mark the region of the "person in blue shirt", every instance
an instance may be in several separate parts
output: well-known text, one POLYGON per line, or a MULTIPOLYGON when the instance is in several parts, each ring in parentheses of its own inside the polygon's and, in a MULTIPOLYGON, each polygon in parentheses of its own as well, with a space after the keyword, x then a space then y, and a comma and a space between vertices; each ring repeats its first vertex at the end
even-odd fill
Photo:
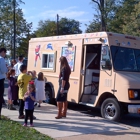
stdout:
POLYGON ((30 119, 30 127, 31 127, 35 126, 33 124, 33 116, 34 108, 35 94, 35 86, 33 81, 30 81, 27 87, 27 91, 24 96, 24 99, 25 103, 24 101, 25 115, 25 120, 23 126, 27 126, 27 123, 29 117, 30 119))
POLYGON ((4 57, 6 56, 6 49, 4 48, 0 48, 0 120, 1 118, 1 113, 2 107, 2 103, 4 103, 3 94, 4 96, 4 81, 6 77, 6 73, 8 72, 8 69, 7 69, 4 57))

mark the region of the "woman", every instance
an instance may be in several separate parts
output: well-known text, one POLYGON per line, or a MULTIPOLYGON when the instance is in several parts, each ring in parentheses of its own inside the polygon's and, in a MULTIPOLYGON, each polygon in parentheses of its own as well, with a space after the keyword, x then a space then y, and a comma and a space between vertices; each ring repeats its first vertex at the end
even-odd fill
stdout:
POLYGON ((57 100, 58 111, 58 115, 54 118, 59 119, 63 117, 66 117, 67 109, 67 104, 68 106, 67 99, 67 94, 70 86, 69 82, 69 78, 71 73, 71 70, 68 64, 66 57, 62 56, 60 58, 60 68, 59 83, 59 89, 57 95, 56 102, 57 100), (63 113, 62 111, 63 108, 63 113))

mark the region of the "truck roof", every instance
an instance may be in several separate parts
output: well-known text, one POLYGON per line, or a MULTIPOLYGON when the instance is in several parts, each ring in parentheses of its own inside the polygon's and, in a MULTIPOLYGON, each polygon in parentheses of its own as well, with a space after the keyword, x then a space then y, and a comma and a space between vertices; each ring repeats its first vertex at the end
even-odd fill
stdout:
POLYGON ((127 39, 139 40, 140 42, 140 37, 137 37, 135 36, 122 34, 110 32, 94 32, 92 33, 86 33, 80 34, 64 35, 56 36, 44 37, 32 38, 31 37, 30 42, 39 41, 44 41, 61 40, 76 39, 80 39, 78 38, 82 39, 87 38, 91 38, 95 37, 97 38, 110 36, 115 37, 123 37, 127 39))

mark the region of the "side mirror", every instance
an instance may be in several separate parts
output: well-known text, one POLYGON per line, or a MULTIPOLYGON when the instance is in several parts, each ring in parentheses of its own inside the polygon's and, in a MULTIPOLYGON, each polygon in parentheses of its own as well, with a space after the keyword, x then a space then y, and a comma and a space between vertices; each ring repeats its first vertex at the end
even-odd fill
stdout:
POLYGON ((110 60, 104 61, 106 60, 102 60, 100 64, 101 64, 102 68, 102 69, 111 70, 112 68, 111 61, 110 60))
POLYGON ((109 70, 113 69, 112 68, 111 62, 112 61, 108 60, 107 59, 105 67, 109 70))
POLYGON ((102 69, 107 70, 111 70, 112 68, 110 56, 109 48, 106 44, 105 46, 102 46, 102 48, 101 52, 102 50, 101 55, 101 62, 100 63, 102 67, 102 69))

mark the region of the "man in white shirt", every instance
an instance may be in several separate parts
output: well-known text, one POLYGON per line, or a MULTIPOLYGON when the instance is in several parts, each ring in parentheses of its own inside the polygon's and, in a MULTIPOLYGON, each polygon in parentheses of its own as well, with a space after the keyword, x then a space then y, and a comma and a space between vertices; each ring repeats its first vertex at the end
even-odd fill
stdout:
POLYGON ((20 66, 23 65, 23 57, 21 56, 18 57, 18 62, 14 65, 15 73, 15 77, 17 78, 21 72, 20 70, 20 66))
MULTIPOLYGON (((21 72, 20 70, 20 66, 23 65, 23 56, 19 56, 18 58, 18 62, 14 65, 13 69, 15 69, 15 78, 17 79, 21 72)), ((17 100, 14 100, 13 103, 15 105, 19 105, 19 104, 17 100)))
POLYGON ((6 72, 7 74, 8 70, 6 66, 5 59, 4 58, 6 54, 6 49, 4 48, 0 48, 0 118, 1 120, 1 116, 2 104, 4 100, 3 98, 4 92, 4 81, 6 77, 6 72))

